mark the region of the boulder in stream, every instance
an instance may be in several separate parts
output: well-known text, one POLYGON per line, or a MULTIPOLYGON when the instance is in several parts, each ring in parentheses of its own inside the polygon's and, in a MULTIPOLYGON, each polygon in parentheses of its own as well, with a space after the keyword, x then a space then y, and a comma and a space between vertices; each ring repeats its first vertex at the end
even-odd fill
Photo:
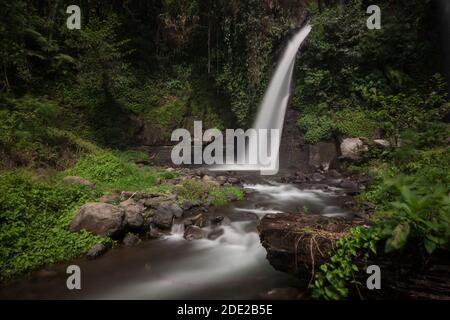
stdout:
POLYGON ((83 229, 98 235, 109 236, 115 236, 123 231, 126 224, 125 217, 125 212, 123 209, 107 203, 87 203, 81 207, 76 215, 70 223, 70 231, 79 231, 83 229))
POLYGON ((158 208, 153 216, 153 223, 157 226, 163 229, 170 229, 172 224, 173 219, 174 217, 179 218, 183 215, 183 210, 175 203, 163 203, 158 206, 158 208))

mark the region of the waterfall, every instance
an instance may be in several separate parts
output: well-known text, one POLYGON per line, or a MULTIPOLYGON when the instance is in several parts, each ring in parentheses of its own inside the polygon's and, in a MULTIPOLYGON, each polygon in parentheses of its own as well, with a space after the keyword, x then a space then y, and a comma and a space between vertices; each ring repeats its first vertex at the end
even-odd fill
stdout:
POLYGON ((253 124, 253 129, 268 129, 267 135, 250 136, 244 154, 237 154, 237 164, 228 164, 212 168, 212 170, 233 170, 237 171, 250 170, 258 170, 263 174, 268 175, 277 173, 279 164, 278 157, 282 130, 286 111, 291 91, 291 84, 295 61, 298 49, 311 31, 311 26, 308 24, 297 32, 289 42, 283 53, 275 71, 272 76, 268 87, 260 104, 256 118, 253 124), (276 160, 266 164, 261 163, 259 158, 257 165, 253 165, 245 159, 249 159, 249 153, 261 148, 261 144, 270 151, 270 158, 276 160), (270 129, 275 129, 280 133, 274 137, 270 135, 270 129))

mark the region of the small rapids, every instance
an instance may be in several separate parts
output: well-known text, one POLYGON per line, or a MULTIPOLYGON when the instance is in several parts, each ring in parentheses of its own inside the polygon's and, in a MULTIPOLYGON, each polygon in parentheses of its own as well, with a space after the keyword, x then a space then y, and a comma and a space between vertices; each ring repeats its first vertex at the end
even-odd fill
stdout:
POLYGON ((23 278, 0 290, 0 297, 5 298, 21 297, 26 298, 78 299, 256 299, 274 288, 296 286, 298 280, 291 276, 274 270, 265 257, 267 251, 262 247, 256 228, 258 222, 266 213, 274 214, 298 210, 306 210, 312 214, 332 215, 345 213, 337 201, 337 197, 333 190, 326 191, 307 189, 303 190, 294 185, 272 183, 245 185, 245 188, 252 191, 251 199, 240 201, 225 206, 210 209, 211 217, 222 215, 224 219, 220 226, 204 228, 206 233, 221 227, 222 233, 214 239, 184 240, 184 224, 176 220, 170 234, 160 239, 143 242, 135 247, 120 246, 108 252, 101 258, 94 260, 81 259, 49 267, 47 271, 55 274, 51 276, 46 276, 36 273, 27 278, 23 278), (65 269, 70 264, 78 264, 82 272, 82 290, 67 290, 65 269))

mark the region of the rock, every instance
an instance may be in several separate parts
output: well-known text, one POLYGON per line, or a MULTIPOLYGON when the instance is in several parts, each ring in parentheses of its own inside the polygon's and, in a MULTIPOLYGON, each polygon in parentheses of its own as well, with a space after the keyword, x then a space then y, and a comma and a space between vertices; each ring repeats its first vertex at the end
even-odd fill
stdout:
POLYGON ((338 217, 328 218, 320 215, 302 214, 292 214, 281 213, 277 214, 269 214, 263 217, 258 227, 261 241, 267 252, 267 258, 271 264, 275 269, 300 275, 304 274, 309 277, 313 270, 328 260, 335 247, 335 242, 346 234, 347 230, 352 226, 364 223, 364 220, 350 219, 343 217, 338 217))
POLYGON ((312 180, 316 182, 319 182, 325 179, 325 176, 319 173, 314 173, 312 176, 312 180))
POLYGON ((129 233, 124 237, 123 241, 122 241, 125 246, 132 246, 137 245, 140 241, 139 237, 133 234, 129 233))
POLYGON ((237 200, 237 196, 234 193, 228 192, 225 194, 225 198, 226 197, 228 201, 232 202, 237 200))
POLYGON ((216 228, 214 229, 208 233, 207 238, 211 240, 215 240, 224 234, 224 229, 222 228, 216 228))
POLYGON ((165 233, 161 231, 161 230, 156 227, 150 227, 150 229, 147 234, 148 237, 152 239, 156 239, 161 237, 165 235, 165 233))
POLYGON ((205 237, 205 233, 203 229, 197 226, 188 226, 185 231, 184 233, 184 237, 185 239, 190 241, 192 240, 196 240, 201 239, 205 237))
POLYGON ((179 218, 183 215, 183 211, 177 204, 173 203, 163 203, 158 206, 158 207, 154 215, 153 216, 153 223, 157 226, 164 229, 170 229, 174 217, 179 218))
POLYGON ((347 194, 352 195, 357 193, 360 191, 357 183, 349 180, 344 180, 340 183, 340 187, 344 189, 347 194))
POLYGON ((141 203, 136 203, 133 199, 129 199, 120 203, 120 207, 124 208, 125 213, 125 217, 126 223, 129 227, 136 229, 142 228, 144 224, 144 220, 143 215, 145 208, 141 203))
POLYGON ((228 180, 229 183, 234 184, 239 184, 240 182, 240 180, 238 178, 234 177, 229 177, 228 180))
POLYGON ((372 141, 374 142, 373 143, 378 146, 385 148, 389 148, 391 145, 389 141, 382 139, 376 139, 372 141))
POLYGON ((104 254, 108 249, 108 248, 105 244, 99 243, 100 244, 96 244, 90 248, 86 255, 88 259, 94 259, 104 254))
POLYGON ((309 165, 317 169, 320 168, 324 170, 328 170, 332 165, 332 163, 336 161, 337 157, 337 153, 336 146, 333 142, 320 142, 316 144, 309 146, 309 162, 308 160, 309 165))
POLYGON ((342 142, 340 146, 341 152, 341 158, 344 159, 350 160, 354 160, 356 161, 361 159, 361 153, 368 150, 367 147, 360 138, 347 138, 342 141, 342 142))
POLYGON ((102 196, 98 201, 101 202, 106 203, 113 204, 119 201, 120 201, 120 193, 113 193, 102 196))
POLYGON ((194 206, 192 201, 186 200, 184 200, 181 204, 181 206, 182 210, 186 211, 190 209, 194 206))
POLYGON ((217 225, 221 224, 224 219, 224 216, 218 216, 214 217, 212 220, 211 218, 211 223, 215 225, 217 225))
POLYGON ((86 179, 83 178, 78 176, 67 176, 63 178, 63 180, 64 182, 72 184, 76 184, 84 186, 91 188, 95 188, 95 184, 86 179))
POLYGON ((149 208, 157 209, 157 208, 159 205, 167 200, 168 199, 162 196, 158 196, 160 197, 146 198, 139 201, 146 207, 149 208))
POLYGON ((204 175, 202 179, 203 182, 216 185, 218 186, 221 184, 215 180, 212 176, 208 175, 204 175))
POLYGON ((333 178, 340 178, 342 176, 341 173, 334 169, 332 169, 328 171, 328 175, 333 178))
POLYGON ((81 207, 76 215, 70 224, 70 231, 77 231, 84 229, 97 235, 110 236, 115 236, 123 231, 126 224, 125 217, 125 213, 123 209, 106 203, 87 203, 81 207))
POLYGON ((275 288, 267 292, 260 295, 261 299, 268 300, 294 300, 299 299, 303 296, 300 290, 296 288, 290 287, 286 287, 288 288, 275 288))
POLYGON ((218 176, 217 175, 216 180, 220 185, 224 185, 227 181, 227 177, 225 176, 218 176))

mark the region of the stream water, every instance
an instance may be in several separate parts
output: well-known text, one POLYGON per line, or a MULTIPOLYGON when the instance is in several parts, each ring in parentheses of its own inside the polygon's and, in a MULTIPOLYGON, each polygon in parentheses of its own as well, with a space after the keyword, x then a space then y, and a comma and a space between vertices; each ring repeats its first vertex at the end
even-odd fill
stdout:
POLYGON ((324 191, 309 187, 275 183, 270 181, 263 181, 256 184, 248 184, 244 186, 253 192, 248 199, 213 209, 208 213, 211 217, 224 216, 222 224, 223 234, 214 240, 205 239, 188 241, 183 238, 181 225, 175 225, 170 235, 158 240, 147 240, 134 247, 118 246, 96 260, 81 259, 51 266, 20 279, 0 289, 0 298, 65 299, 258 299, 264 293, 274 288, 285 287, 295 287, 298 283, 296 278, 274 270, 265 257, 266 253, 260 242, 256 227, 260 217, 268 213, 307 211, 315 214, 336 215, 346 215, 345 211, 340 204, 341 198, 334 189, 324 191), (72 264, 80 265, 82 275, 82 290, 68 290, 66 286, 66 267, 72 264))

